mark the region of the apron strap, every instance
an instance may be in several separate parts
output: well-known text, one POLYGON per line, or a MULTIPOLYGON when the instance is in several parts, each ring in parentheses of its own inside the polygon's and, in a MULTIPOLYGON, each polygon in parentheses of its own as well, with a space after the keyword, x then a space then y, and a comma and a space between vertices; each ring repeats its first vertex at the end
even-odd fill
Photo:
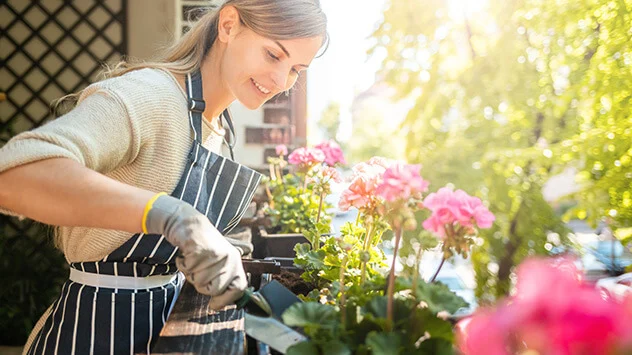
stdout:
MULTIPOLYGON (((189 113, 191 126, 194 132, 194 139, 201 144, 202 130, 201 125, 202 119, 202 114, 205 109, 205 102, 203 98, 202 80, 200 70, 198 69, 193 73, 187 74, 187 82, 186 84, 189 108, 189 113)), ((229 149, 231 158, 234 162, 234 153, 233 149, 235 145, 236 137, 233 123, 228 109, 225 109, 220 117, 224 118, 228 125, 229 131, 229 140, 228 142, 224 136, 224 141, 229 149)))
POLYGON ((190 123, 194 133, 194 139, 201 144, 202 131, 201 127, 202 115, 205 109, 205 103, 203 97, 201 76, 199 70, 192 74, 191 73, 187 74, 187 81, 186 86, 188 99, 190 123))

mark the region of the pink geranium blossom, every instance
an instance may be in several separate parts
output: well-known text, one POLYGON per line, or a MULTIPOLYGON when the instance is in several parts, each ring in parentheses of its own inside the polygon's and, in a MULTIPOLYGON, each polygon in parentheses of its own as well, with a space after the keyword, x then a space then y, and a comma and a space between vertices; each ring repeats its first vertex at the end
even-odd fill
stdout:
POLYGON ((427 191, 429 183, 420 176, 421 165, 403 164, 397 163, 387 168, 384 173, 382 178, 382 182, 377 186, 376 191, 379 196, 390 202, 398 200, 407 200, 412 197, 421 197, 421 193, 427 191))
POLYGON ((343 191, 339 202, 339 207, 341 211, 346 211, 353 207, 360 209, 368 207, 375 198, 374 192, 375 188, 375 183, 369 179, 359 176, 354 179, 346 190, 343 191))
POLYGON ((277 145, 275 149, 277 157, 278 156, 284 156, 288 154, 288 149, 286 145, 282 144, 281 145, 277 145))
POLYGON ((429 194, 423 201, 424 206, 432 211, 432 215, 427 220, 423 222, 423 227, 428 230, 432 231, 441 236, 445 236, 445 225, 450 225, 457 223, 464 227, 473 227, 475 225, 480 228, 490 228, 496 217, 485 207, 480 199, 469 195, 462 190, 458 190, 454 191, 446 187, 440 189, 435 193, 429 194))
POLYGON ((500 355, 521 353, 532 350, 540 354, 599 354, 630 353, 632 342, 632 331, 629 325, 632 310, 624 304, 602 299, 598 291, 582 282, 581 276, 571 259, 530 259, 520 265, 517 272, 518 281, 515 295, 494 309, 482 309, 465 322, 459 322, 457 329, 457 341, 463 354, 487 354, 500 355))
POLYGON ((333 140, 330 140, 319 144, 314 147, 317 149, 319 149, 324 153, 325 157, 324 161, 328 165, 333 167, 337 163, 343 164, 347 164, 342 151, 339 145, 333 140))
POLYGON ((376 191, 377 186, 381 183, 383 174, 390 163, 387 159, 379 157, 373 157, 367 162, 358 163, 352 168, 353 174, 350 185, 342 194, 339 204, 339 208, 343 211, 345 211, 352 207, 359 209, 364 209, 374 207, 378 198, 376 191))
POLYGON ((294 150, 288 157, 288 161, 290 164, 297 165, 311 166, 323 162, 325 159, 325 155, 321 150, 313 148, 301 147, 294 150))
POLYGON ((333 180, 334 182, 338 183, 342 182, 342 179, 339 173, 335 168, 328 166, 329 167, 324 167, 321 173, 322 176, 324 181, 329 181, 333 180))

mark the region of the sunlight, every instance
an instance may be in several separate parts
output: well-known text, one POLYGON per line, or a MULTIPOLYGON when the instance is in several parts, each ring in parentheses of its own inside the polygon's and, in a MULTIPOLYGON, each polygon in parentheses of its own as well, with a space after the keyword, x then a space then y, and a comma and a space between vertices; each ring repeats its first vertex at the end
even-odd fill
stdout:
POLYGON ((453 19, 461 18, 464 15, 468 17, 477 13, 484 12, 488 5, 488 0, 445 0, 448 2, 449 14, 453 19))

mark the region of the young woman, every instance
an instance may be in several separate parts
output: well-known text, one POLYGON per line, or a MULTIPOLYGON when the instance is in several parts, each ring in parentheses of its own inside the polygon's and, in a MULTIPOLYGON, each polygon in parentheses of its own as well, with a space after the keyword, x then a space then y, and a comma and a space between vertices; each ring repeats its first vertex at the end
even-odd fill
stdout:
POLYGON ((56 302, 48 309, 34 328, 25 348, 25 354, 59 353, 70 354, 113 354, 149 352, 176 298, 184 276, 199 292, 213 296, 210 307, 220 308, 239 298, 247 285, 239 251, 223 235, 236 225, 249 202, 260 177, 257 173, 217 154, 224 140, 223 117, 232 129, 226 108, 236 99, 252 110, 277 94, 289 90, 326 42, 326 19, 317 0, 228 0, 218 8, 205 14, 187 34, 172 47, 162 61, 118 68, 109 73, 109 78, 84 89, 74 110, 35 130, 18 135, 0 149, 0 211, 59 226, 56 241, 70 265, 70 276, 56 302))

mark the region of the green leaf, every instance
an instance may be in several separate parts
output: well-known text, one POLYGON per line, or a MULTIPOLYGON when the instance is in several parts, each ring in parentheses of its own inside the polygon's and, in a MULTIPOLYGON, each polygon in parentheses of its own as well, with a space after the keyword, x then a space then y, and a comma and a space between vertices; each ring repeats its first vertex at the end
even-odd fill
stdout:
MULTIPOLYGON (((423 309, 416 308, 411 316, 413 321, 412 327, 415 331, 413 336, 418 338, 423 335, 426 331, 430 334, 432 338, 438 338, 443 339, 451 343, 454 339, 454 333, 450 322, 439 318, 427 308, 423 309)), ((414 330, 408 329, 412 332, 414 330)))
POLYGON ((305 341, 300 343, 293 345, 288 348, 286 352, 287 355, 319 355, 318 347, 313 342, 309 341, 305 341))
MULTIPOLYGON (((376 296, 371 299, 365 306, 365 312, 375 317, 379 318, 386 319, 387 300, 387 296, 376 296)), ((395 324, 408 320, 410 314, 411 304, 399 298, 395 298, 393 301, 393 320, 395 324)))
POLYGON ((441 311, 446 311, 450 313, 454 313, 459 309, 468 305, 464 300, 453 292, 445 285, 439 282, 427 283, 423 280, 419 280, 415 294, 417 300, 425 302, 430 310, 435 314, 441 311))
POLYGON ((417 353, 422 354, 447 355, 454 355, 455 351, 452 342, 444 339, 432 337, 423 341, 420 345, 417 353))
POLYGON ((327 355, 351 355, 352 353, 351 349, 344 343, 342 342, 337 340, 333 340, 333 341, 326 342, 322 344, 322 348, 327 355))
POLYGON ((391 332, 387 333, 371 332, 367 335, 366 344, 372 349, 372 354, 377 355, 393 355, 400 354, 401 339, 398 333, 391 332))
POLYGON ((322 328, 332 327, 337 321, 337 314, 336 310, 333 306, 322 304, 315 302, 303 302, 301 303, 296 303, 289 307, 282 315, 283 322, 288 326, 322 328))

